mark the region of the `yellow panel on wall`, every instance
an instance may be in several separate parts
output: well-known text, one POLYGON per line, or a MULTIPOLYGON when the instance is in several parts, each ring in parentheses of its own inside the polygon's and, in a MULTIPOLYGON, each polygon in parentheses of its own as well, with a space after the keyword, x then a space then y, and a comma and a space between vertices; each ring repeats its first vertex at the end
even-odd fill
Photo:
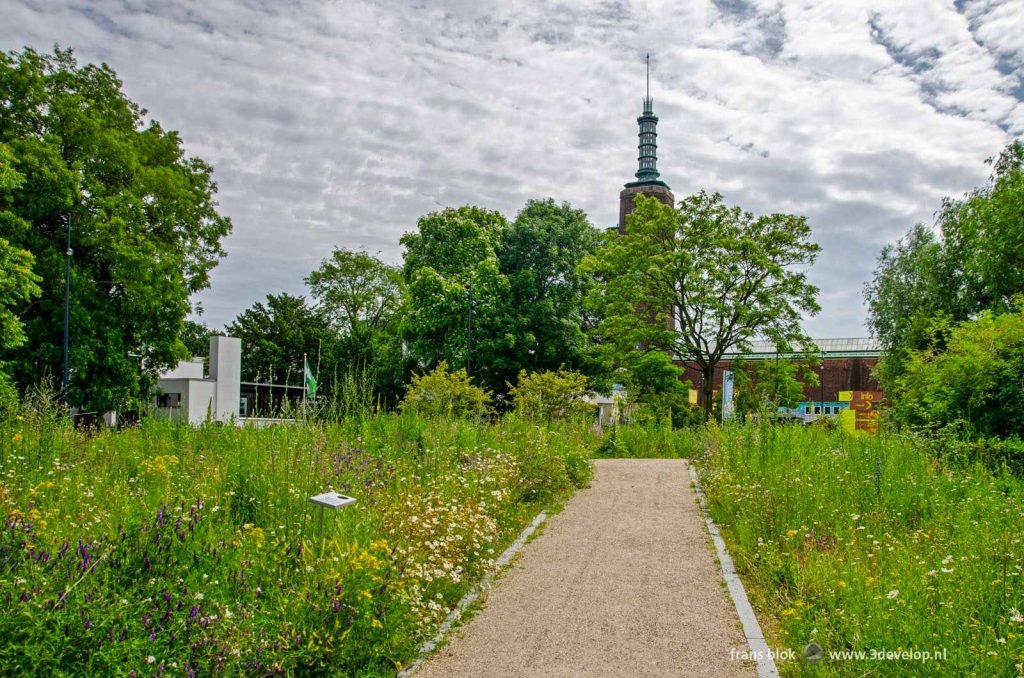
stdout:
POLYGON ((856 425, 856 411, 849 409, 842 409, 839 415, 840 425, 843 430, 849 433, 854 433, 856 425))
POLYGON ((698 391, 695 389, 689 389, 688 392, 689 403, 692 405, 696 405, 698 402, 698 391))
POLYGON ((843 402, 851 402, 852 398, 853 391, 838 391, 838 401, 843 402))

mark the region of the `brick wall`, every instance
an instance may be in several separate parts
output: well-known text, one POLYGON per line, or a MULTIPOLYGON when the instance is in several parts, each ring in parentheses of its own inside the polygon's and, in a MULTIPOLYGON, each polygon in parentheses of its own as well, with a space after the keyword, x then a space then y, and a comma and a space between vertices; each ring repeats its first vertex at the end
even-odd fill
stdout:
MULTIPOLYGON (((871 370, 878 362, 878 358, 825 358, 824 389, 824 402, 837 400, 839 391, 881 391, 879 383, 871 374, 871 370)), ((714 390, 720 390, 724 371, 733 369, 732 362, 724 361, 716 366, 714 377, 714 390)), ((699 372, 691 367, 685 367, 683 379, 690 380, 694 388, 700 389, 702 378, 699 372)), ((822 399, 822 392, 820 387, 805 386, 804 393, 806 401, 817 401, 822 399)), ((749 364, 754 361, 737 361, 741 364, 749 364)))

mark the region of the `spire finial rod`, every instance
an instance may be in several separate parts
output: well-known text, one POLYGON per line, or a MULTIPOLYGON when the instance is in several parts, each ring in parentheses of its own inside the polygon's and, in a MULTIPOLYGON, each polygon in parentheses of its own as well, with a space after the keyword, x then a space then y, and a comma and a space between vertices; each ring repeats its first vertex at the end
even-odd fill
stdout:
POLYGON ((651 54, 647 53, 646 58, 646 88, 647 98, 650 98, 650 62, 650 55, 651 54))

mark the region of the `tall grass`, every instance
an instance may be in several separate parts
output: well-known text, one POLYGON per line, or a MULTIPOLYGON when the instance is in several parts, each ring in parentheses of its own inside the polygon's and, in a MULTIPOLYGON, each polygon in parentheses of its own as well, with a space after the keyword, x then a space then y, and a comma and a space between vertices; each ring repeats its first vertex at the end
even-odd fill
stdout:
POLYGON ((37 407, 0 426, 0 634, 1 674, 146 675, 169 672, 176 675, 304 673, 353 676, 393 675, 503 547, 537 511, 588 480, 587 433, 510 419, 493 425, 418 418, 412 415, 350 416, 328 424, 300 423, 263 429, 210 425, 196 428, 153 420, 120 432, 83 432, 71 428, 54 412, 37 407), (330 488, 357 497, 356 505, 322 516, 307 498, 330 488))
POLYGON ((775 646, 800 651, 814 640, 828 653, 847 650, 944 653, 943 660, 897 659, 855 660, 828 656, 816 666, 797 659, 779 667, 787 675, 943 675, 1016 676, 1024 673, 1024 481, 1003 469, 991 469, 979 463, 949 464, 918 439, 890 436, 856 438, 811 427, 752 425, 709 430, 705 451, 698 460, 702 484, 757 611, 775 646))

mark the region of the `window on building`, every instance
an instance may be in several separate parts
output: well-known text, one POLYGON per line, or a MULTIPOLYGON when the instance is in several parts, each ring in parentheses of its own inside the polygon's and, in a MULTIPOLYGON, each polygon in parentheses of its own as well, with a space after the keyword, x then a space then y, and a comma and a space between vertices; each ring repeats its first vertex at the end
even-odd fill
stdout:
POLYGON ((179 407, 180 401, 180 394, 176 393, 162 393, 157 395, 157 407, 164 408, 175 408, 179 407))

